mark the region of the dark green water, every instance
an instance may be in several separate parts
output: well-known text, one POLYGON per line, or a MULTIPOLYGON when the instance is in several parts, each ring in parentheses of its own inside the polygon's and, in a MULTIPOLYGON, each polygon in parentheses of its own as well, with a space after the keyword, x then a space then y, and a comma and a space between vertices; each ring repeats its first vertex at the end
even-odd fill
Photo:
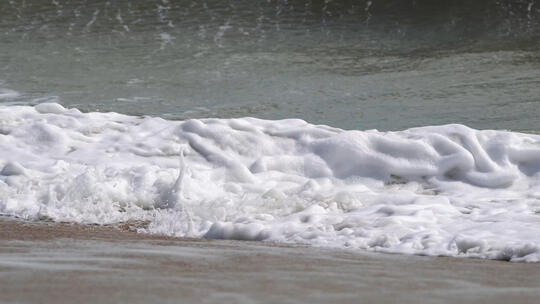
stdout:
POLYGON ((251 116, 272 119, 295 117, 311 122, 353 129, 402 129, 415 126, 454 123, 463 123, 476 128, 539 130, 540 78, 540 1, 296 1, 187 1, 159 0, 131 1, 90 1, 74 0, 38 1, 0 1, 0 104, 35 104, 45 101, 54 101, 86 111, 113 111, 136 115, 157 115, 172 119, 251 116))

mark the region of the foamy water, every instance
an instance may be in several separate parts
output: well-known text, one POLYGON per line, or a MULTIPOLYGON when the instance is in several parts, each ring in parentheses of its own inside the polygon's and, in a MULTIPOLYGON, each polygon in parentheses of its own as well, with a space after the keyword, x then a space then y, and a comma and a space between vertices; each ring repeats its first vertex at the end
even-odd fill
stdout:
POLYGON ((153 117, 136 117, 113 113, 85 113, 53 103, 34 106, 0 106, 0 210, 2 214, 32 219, 49 218, 54 220, 104 224, 133 220, 150 221, 144 232, 180 236, 303 243, 319 246, 356 248, 397 253, 477 257, 518 261, 538 261, 540 254, 540 136, 502 131, 475 130, 462 125, 429 126, 397 132, 350 131, 309 123, 296 119, 271 121, 252 118, 171 121, 153 117))

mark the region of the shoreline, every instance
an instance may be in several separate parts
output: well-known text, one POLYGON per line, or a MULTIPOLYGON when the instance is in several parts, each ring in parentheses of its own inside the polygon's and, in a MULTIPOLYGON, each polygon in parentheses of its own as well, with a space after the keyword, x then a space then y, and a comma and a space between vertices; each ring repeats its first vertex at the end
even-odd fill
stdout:
POLYGON ((30 222, 0 216, 0 301, 4 303, 99 303, 104 302, 127 303, 145 303, 158 301, 162 303, 284 303, 395 303, 398 298, 400 303, 449 303, 459 301, 470 303, 518 303, 535 301, 540 294, 540 263, 512 263, 500 261, 460 258, 414 256, 272 244, 258 242, 187 239, 135 233, 124 227, 94 226, 48 222, 30 222))

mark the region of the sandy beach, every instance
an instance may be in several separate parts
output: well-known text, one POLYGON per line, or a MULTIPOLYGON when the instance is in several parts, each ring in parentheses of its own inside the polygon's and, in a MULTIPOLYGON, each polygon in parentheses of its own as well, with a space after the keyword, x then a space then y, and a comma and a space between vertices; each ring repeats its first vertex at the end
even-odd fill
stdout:
POLYGON ((87 226, 47 222, 27 222, 3 217, 0 224, 0 302, 7 303, 295 303, 534 303, 540 295, 540 263, 520 263, 458 258, 410 256, 280 245, 266 243, 184 239, 138 234, 131 231, 127 225, 119 227, 87 226))

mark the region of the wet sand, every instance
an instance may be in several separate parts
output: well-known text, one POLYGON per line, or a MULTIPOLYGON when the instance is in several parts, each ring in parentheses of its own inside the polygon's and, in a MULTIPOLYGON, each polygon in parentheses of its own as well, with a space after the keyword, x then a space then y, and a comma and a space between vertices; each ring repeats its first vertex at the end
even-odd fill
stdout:
POLYGON ((28 222, 7 218, 0 218, 0 303, 274 303, 521 303, 536 303, 540 296, 540 263, 516 263, 458 258, 410 256, 280 245, 266 243, 184 239, 137 234, 126 225, 119 227, 88 226, 40 222, 28 222))

